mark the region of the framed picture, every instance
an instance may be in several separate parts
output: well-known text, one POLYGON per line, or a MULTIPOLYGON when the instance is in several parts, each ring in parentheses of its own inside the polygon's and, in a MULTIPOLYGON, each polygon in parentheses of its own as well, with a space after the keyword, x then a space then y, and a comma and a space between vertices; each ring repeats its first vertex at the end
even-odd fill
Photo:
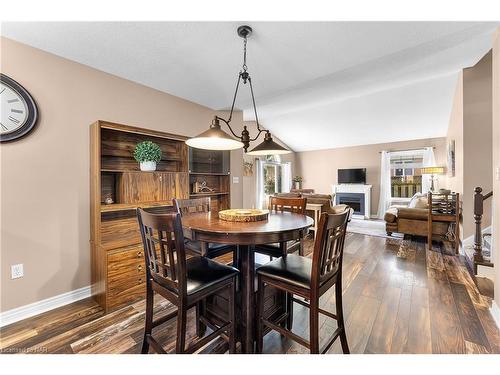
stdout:
POLYGON ((248 177, 254 176, 253 175, 253 163, 249 162, 244 162, 243 175, 243 176, 248 177))
POLYGON ((455 177, 455 140, 449 140, 448 144, 447 145, 447 164, 448 176, 451 177, 455 177))

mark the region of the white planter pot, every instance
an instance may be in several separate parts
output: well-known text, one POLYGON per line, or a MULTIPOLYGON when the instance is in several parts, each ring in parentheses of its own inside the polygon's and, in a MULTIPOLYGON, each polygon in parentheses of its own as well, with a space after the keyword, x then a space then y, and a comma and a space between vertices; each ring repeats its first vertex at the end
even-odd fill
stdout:
POLYGON ((299 182, 294 182, 295 186, 295 189, 300 189, 301 183, 299 182))
POLYGON ((140 163, 140 170, 143 171, 155 171, 156 169, 156 162, 152 161, 146 161, 140 163))

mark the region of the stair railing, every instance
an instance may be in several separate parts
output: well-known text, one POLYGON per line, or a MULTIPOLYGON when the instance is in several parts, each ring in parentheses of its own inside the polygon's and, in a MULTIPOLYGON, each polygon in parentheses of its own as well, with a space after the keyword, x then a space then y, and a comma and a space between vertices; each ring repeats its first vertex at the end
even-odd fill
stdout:
POLYGON ((484 210, 484 201, 491 197, 494 193, 492 191, 487 194, 482 195, 482 188, 477 186, 474 190, 474 218, 475 224, 474 247, 473 246, 474 252, 473 258, 475 263, 480 263, 484 262, 483 252, 482 231, 482 218, 484 210))

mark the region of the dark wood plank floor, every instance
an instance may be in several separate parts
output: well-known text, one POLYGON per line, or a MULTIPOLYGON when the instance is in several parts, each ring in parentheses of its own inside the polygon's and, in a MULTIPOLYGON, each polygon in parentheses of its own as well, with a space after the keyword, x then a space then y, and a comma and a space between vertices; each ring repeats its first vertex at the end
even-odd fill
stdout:
MULTIPOLYGON (((480 294, 462 261, 454 255, 448 247, 436 244, 432 251, 427 250, 424 241, 416 239, 398 240, 349 233, 346 241, 343 283, 344 310, 348 340, 352 353, 500 353, 500 334, 488 310, 491 304, 491 299, 480 294)), ((5 353, 139 353, 141 344, 144 314, 144 301, 139 302, 107 315, 90 298, 60 308, 0 329, 0 352, 5 353)), ((274 332, 266 336, 264 346, 265 353, 306 353, 306 349, 274 332)), ((295 304, 294 332, 308 338, 308 313, 306 307, 295 304)), ((175 320, 154 329, 167 351, 174 348, 175 320)), ((335 322, 321 316, 320 334, 323 344, 336 327, 335 322)), ((221 339, 202 349, 201 353, 222 353, 226 351, 226 344, 221 339)), ((167 301, 158 298, 155 307, 158 316, 171 311, 172 307, 167 301)), ((334 311, 335 298, 333 293, 328 293, 320 300, 323 308, 334 311)), ((188 336, 194 338, 194 310, 189 313, 188 336)), ((330 353, 342 353, 338 342, 330 348, 330 353)), ((310 253, 312 241, 308 239, 306 251, 310 253)))

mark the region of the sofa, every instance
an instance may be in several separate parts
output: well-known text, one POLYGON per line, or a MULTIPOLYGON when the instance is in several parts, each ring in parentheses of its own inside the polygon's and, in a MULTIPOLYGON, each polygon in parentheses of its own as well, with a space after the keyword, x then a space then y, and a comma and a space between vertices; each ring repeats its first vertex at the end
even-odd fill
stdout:
MULTIPOLYGON (((321 212, 327 212, 333 205, 333 196, 328 194, 322 194, 299 192, 292 192, 288 193, 278 193, 274 195, 278 197, 295 198, 307 198, 307 203, 318 204, 322 204, 321 212)), ((306 211, 307 215, 314 219, 314 211, 306 211)))
MULTIPOLYGON (((427 194, 416 193, 412 198, 407 206, 393 205, 385 213, 384 218, 386 225, 386 231, 389 236, 393 233, 398 233, 421 236, 427 236, 428 232, 428 216, 429 212, 427 198, 427 194)), ((441 222, 433 222, 433 234, 438 235, 443 235, 447 233, 449 224, 441 222)))

